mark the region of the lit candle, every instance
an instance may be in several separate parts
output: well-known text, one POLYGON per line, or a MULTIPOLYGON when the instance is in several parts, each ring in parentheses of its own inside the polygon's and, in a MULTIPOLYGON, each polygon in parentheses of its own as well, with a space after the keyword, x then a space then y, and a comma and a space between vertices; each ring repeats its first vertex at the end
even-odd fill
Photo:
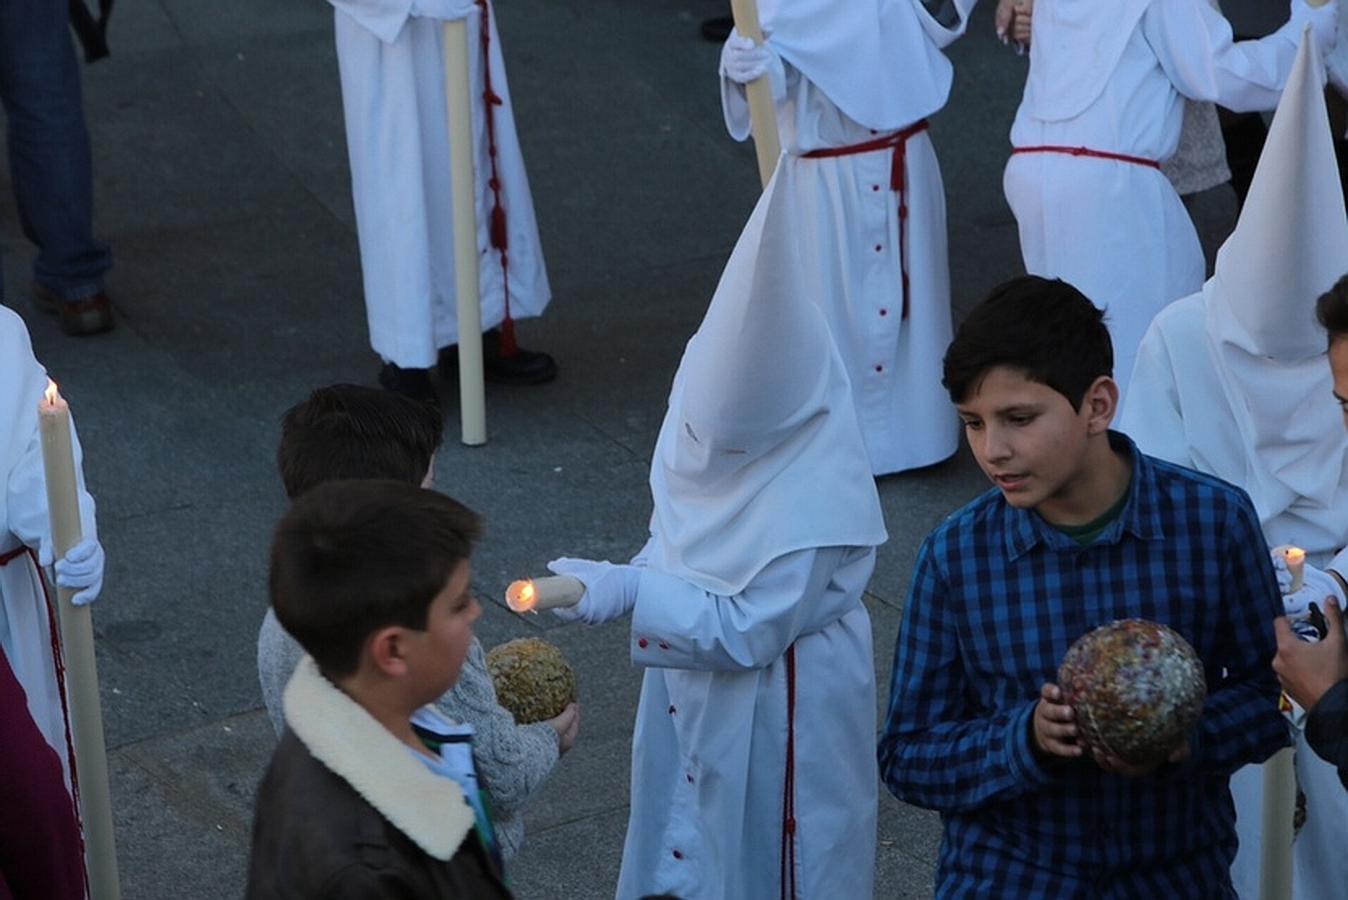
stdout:
MULTIPOLYGON (((80 794, 80 803, 91 900, 115 900, 120 896, 107 766, 90 610, 88 606, 75 606, 71 603, 72 589, 58 587, 57 606, 61 649, 65 670, 65 687, 80 794)), ((50 382, 37 409, 54 557, 60 559, 81 540, 82 530, 69 408, 54 382, 50 382)))
POLYGON ((1289 546, 1283 549, 1283 554, 1291 579, 1289 593, 1294 593, 1302 587, 1304 575, 1305 555, 1304 549, 1293 546, 1289 546))
POLYGON ((537 579, 528 579, 515 581, 508 586, 505 597, 507 605, 511 610, 520 613, 560 607, 573 607, 578 604, 585 591, 583 583, 572 576, 550 576, 537 579))

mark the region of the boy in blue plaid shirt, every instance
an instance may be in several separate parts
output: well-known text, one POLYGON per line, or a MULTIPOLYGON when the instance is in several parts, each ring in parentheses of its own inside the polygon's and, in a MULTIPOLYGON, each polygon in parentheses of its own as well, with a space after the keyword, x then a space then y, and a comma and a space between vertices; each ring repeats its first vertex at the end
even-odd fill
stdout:
POLYGON ((1258 519, 1245 493, 1226 482, 1143 455, 1125 435, 1108 430, 1118 402, 1110 341, 1101 311, 1067 283, 1025 276, 997 288, 963 323, 944 360, 944 382, 961 416, 972 453, 996 487, 955 513, 927 537, 920 551, 896 648, 889 711, 878 751, 882 776, 896 798, 942 812, 944 830, 936 877, 937 897, 1129 898, 1234 898, 1228 871, 1237 846, 1228 776, 1244 763, 1263 760, 1288 741, 1270 665, 1280 598, 1258 519), (1072 641, 1096 626, 1131 616, 1161 622, 1183 634, 1203 660, 1209 693, 1199 725, 1158 767, 1135 767, 1084 744, 1055 681, 1057 666, 1072 641))

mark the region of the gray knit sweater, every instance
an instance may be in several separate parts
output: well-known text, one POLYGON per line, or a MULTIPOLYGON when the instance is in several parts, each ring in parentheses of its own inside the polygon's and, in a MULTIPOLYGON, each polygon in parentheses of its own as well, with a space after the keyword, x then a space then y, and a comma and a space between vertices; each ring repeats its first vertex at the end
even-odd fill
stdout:
MULTIPOLYGON (((447 717, 474 727, 474 758, 491 800, 493 820, 504 858, 509 861, 517 852, 524 838, 523 808, 528 798, 539 788, 558 760, 559 750, 557 732, 547 723, 518 726, 509 712, 498 704, 481 643, 474 637, 457 683, 435 704, 447 717)), ((278 737, 283 730, 282 693, 303 654, 301 646, 282 628, 269 608, 261 627, 258 640, 258 672, 264 702, 278 737)))

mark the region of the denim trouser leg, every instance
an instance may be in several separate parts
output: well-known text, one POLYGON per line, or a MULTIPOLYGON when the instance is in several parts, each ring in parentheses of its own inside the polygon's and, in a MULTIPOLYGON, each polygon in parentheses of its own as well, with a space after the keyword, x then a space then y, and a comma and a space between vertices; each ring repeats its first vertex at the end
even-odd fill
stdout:
POLYGON ((33 279, 65 300, 85 299, 102 288, 102 275, 112 266, 109 248, 94 239, 92 232, 92 177, 89 139, 83 116, 79 66, 67 20, 68 0, 0 0, 0 100, 5 108, 8 148, 13 185, 23 232, 38 248, 33 279))

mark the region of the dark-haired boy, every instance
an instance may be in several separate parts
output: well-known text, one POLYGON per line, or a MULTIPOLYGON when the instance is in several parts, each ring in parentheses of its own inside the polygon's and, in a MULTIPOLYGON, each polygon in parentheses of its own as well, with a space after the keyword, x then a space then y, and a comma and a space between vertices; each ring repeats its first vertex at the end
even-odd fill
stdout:
MULTIPOLYGON (((318 389, 284 414, 277 463, 288 497, 293 500, 320 484, 346 478, 377 478, 430 487, 433 480, 433 458, 442 438, 443 418, 439 408, 394 393, 363 386, 339 384, 318 389)), ((473 637, 459 681, 435 705, 450 718, 473 727, 473 755, 488 792, 503 860, 509 863, 524 841, 523 809, 576 738, 580 709, 574 703, 554 719, 519 726, 497 700, 480 641, 473 637)), ((278 736, 283 730, 282 693, 303 654, 300 646, 268 610, 258 637, 258 671, 264 702, 278 736)))
POLYGON ((466 658, 480 608, 470 590, 470 554, 480 529, 478 516, 457 502, 432 491, 393 481, 340 481, 321 485, 299 499, 276 527, 270 565, 270 600, 280 622, 307 652, 285 690, 286 729, 258 792, 248 884, 248 898, 471 898, 510 897, 493 851, 492 828, 477 786, 469 747, 459 729, 428 706, 453 685, 466 658))
POLYGON ((1101 311, 1064 282, 1025 276, 1000 287, 964 321, 944 359, 944 382, 963 420, 971 451, 996 488, 961 509, 929 535, 921 548, 896 648, 889 712, 879 748, 882 777, 898 799, 942 812, 944 831, 936 876, 937 896, 1233 898, 1228 869, 1237 844, 1227 778, 1237 766, 1267 757, 1287 740, 1268 666, 1275 647, 1270 623, 1280 610, 1278 589, 1256 515, 1243 492, 1224 482, 1140 454, 1126 436, 1109 430, 1119 394, 1111 373, 1112 349, 1101 311), (1057 665, 1073 640, 1098 625, 1130 616, 1162 622, 1182 633, 1203 660, 1209 693, 1199 725, 1158 767, 1133 766, 1083 743, 1055 681, 1057 665))

